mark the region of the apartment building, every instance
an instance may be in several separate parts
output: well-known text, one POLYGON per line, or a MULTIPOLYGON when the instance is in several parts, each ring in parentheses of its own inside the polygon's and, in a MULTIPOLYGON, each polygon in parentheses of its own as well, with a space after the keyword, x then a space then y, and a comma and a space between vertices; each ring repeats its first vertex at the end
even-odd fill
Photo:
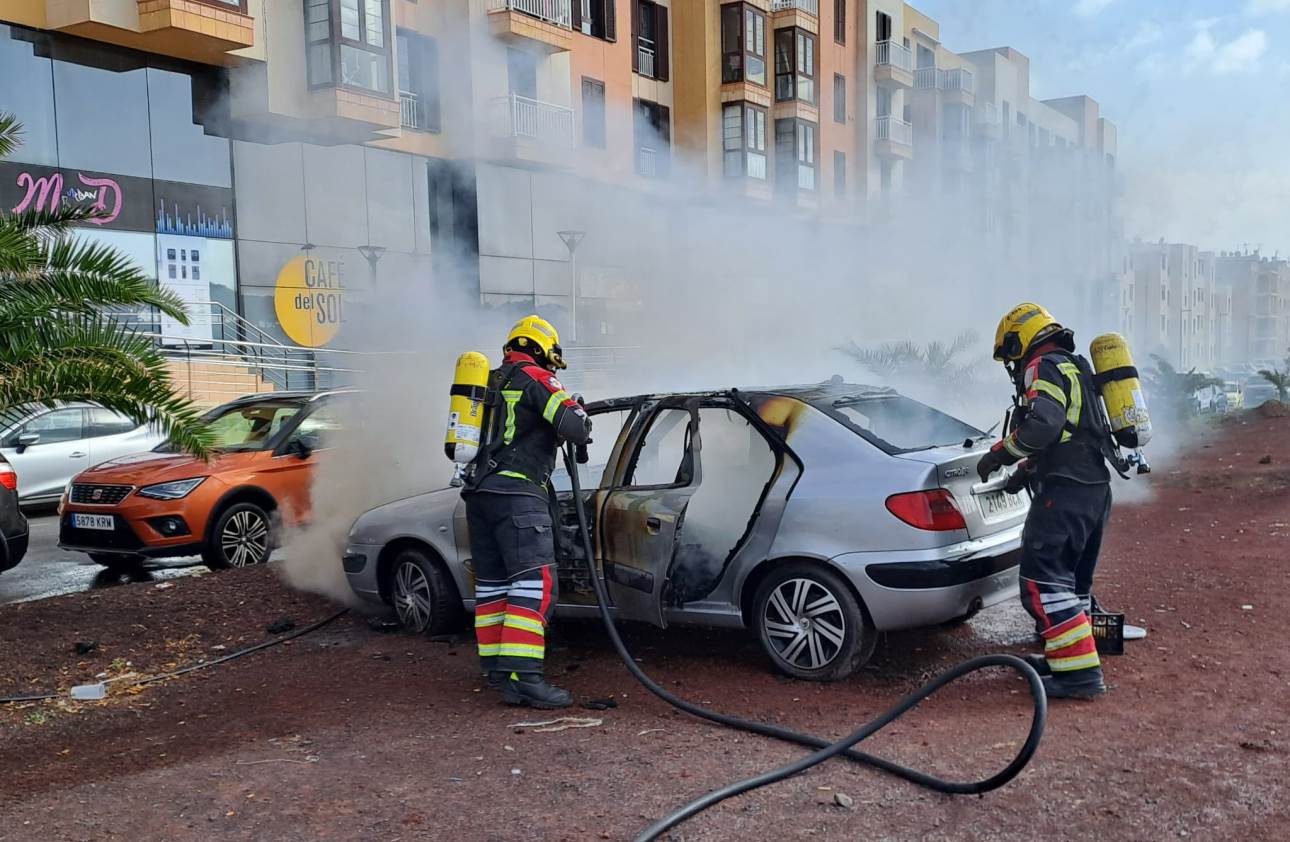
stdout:
POLYGON ((1135 286, 1138 291, 1135 301, 1135 327, 1145 339, 1144 352, 1157 354, 1179 369, 1209 371, 1231 361, 1230 345, 1235 317, 1232 311, 1233 292, 1218 276, 1218 260, 1212 252, 1202 251, 1195 245, 1163 242, 1145 243, 1138 240, 1131 247, 1135 286))
POLYGON ((1290 355, 1290 262, 1283 259, 1263 257, 1258 251, 1220 252, 1216 262, 1216 275, 1220 282, 1231 288, 1231 328, 1230 345, 1232 358, 1239 362, 1278 363, 1290 355))
POLYGON ((121 212, 85 233, 120 247, 191 301, 210 299, 281 341, 344 348, 345 330, 288 331, 289 309, 320 287, 346 306, 306 314, 344 321, 375 289, 432 284, 488 307, 542 309, 564 324, 576 289, 578 323, 568 332, 585 342, 613 342, 615 301, 640 299, 639 256, 674 238, 679 224, 658 206, 668 181, 701 186, 775 220, 902 224, 901 198, 965 203, 946 215, 968 237, 980 233, 1009 263, 1009 288, 1070 290, 1069 312, 1104 309, 1115 319, 1120 294, 1103 237, 1114 240, 1114 129, 1086 97, 1040 103, 1029 97, 1029 59, 1009 47, 959 55, 941 44, 940 24, 898 0, 148 0, 124 3, 12 0, 0 7, 0 71, 28 83, 0 90, 0 109, 14 111, 28 128, 25 147, 0 167, 0 192, 28 201, 23 184, 99 184, 121 212), (1049 218, 1082 220, 1078 240, 1064 239, 1049 218), (1061 156, 1062 181, 1040 178, 1046 158, 1061 156), (190 252, 202 257, 195 278, 190 252))

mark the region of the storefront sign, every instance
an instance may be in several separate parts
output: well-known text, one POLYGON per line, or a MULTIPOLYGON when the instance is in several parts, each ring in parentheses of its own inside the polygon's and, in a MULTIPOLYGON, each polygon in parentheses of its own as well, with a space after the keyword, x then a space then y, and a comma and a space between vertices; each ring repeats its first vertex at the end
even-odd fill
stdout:
POLYGON ((289 261, 278 274, 275 291, 275 309, 278 321, 288 338, 299 345, 307 347, 320 347, 326 345, 336 336, 341 323, 345 265, 343 260, 301 255, 289 261))
POLYGON ((109 229, 229 239, 234 238, 232 190, 223 188, 9 162, 0 162, 0 209, 14 213, 33 211, 52 212, 63 206, 93 207, 101 215, 87 223, 109 229))

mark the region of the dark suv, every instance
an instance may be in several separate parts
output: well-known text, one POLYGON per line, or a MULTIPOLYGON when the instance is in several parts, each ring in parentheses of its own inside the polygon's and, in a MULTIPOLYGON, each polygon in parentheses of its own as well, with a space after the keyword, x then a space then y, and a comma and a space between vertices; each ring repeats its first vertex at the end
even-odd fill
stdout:
POLYGON ((18 506, 17 475, 12 466, 0 454, 0 571, 7 570, 17 565, 23 558, 27 550, 29 538, 27 521, 18 506))

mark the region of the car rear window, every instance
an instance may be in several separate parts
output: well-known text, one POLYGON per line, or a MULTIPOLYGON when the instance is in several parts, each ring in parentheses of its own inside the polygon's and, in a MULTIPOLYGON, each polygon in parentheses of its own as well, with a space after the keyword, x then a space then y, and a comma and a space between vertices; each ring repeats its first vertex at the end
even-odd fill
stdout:
POLYGON ((884 395, 853 399, 845 399, 823 404, 820 408, 839 421, 888 454, 894 455, 928 449, 940 446, 962 444, 965 440, 984 436, 984 432, 953 417, 909 398, 898 395, 884 395))

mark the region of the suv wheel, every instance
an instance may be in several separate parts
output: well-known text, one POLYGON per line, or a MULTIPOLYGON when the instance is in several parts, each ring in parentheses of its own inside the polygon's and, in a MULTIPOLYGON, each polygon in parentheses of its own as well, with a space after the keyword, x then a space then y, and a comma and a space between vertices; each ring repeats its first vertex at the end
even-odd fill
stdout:
POLYGON ((839 574, 823 566, 809 562, 794 562, 775 570, 761 583, 754 597, 752 621, 759 641, 776 668, 787 675, 806 680, 829 681, 846 678, 869 660, 876 646, 877 635, 852 591, 839 574))
POLYGON ((225 509, 216 520, 202 554, 204 562, 212 569, 222 569, 262 564, 267 561, 272 549, 272 524, 269 514, 257 504, 245 502, 235 504, 225 509))
POLYGON ((454 584, 443 570, 431 561, 423 550, 408 547, 397 554, 390 569, 390 600, 404 629, 417 634, 438 635, 455 631, 460 624, 462 613, 462 604, 454 584))

